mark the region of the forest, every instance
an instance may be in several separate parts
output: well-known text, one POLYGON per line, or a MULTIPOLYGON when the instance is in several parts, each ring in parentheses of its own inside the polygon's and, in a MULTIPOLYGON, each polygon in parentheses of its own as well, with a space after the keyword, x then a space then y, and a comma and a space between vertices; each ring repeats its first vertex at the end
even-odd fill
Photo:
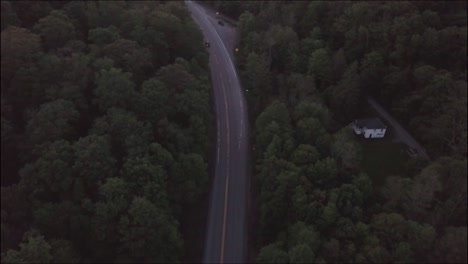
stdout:
POLYGON ((182 261, 187 251, 187 240, 182 231, 188 211, 208 191, 209 161, 214 118, 211 109, 208 57, 201 32, 192 20, 183 2, 143 1, 1 1, 1 263, 162 263, 182 261))
MULTIPOLYGON (((467 2, 461 1, 208 1, 204 2, 236 20, 240 40, 235 60, 249 104, 252 144, 252 182, 255 206, 254 222, 249 231, 253 263, 419 262, 424 263, 467 263, 467 2), (346 124, 366 113, 366 96, 373 96, 424 145, 433 160, 408 160, 401 173, 385 176, 383 184, 378 184, 362 167, 364 148, 346 124)), ((185 261, 190 247, 184 229, 192 229, 188 212, 208 191, 214 132, 208 59, 202 35, 182 1, 1 1, 1 263, 164 263, 185 261)))
POLYGON ((250 231, 253 255, 251 260, 260 263, 338 263, 342 262, 403 263, 467 263, 467 148, 467 1, 207 1, 209 5, 236 20, 240 39, 236 61, 242 77, 242 85, 247 90, 254 147, 252 171, 255 201, 255 222, 250 231), (345 126, 365 112, 366 96, 372 96, 388 109, 427 149, 433 161, 408 161, 402 173, 388 176, 382 185, 377 185, 361 167, 363 150, 356 136, 345 126))

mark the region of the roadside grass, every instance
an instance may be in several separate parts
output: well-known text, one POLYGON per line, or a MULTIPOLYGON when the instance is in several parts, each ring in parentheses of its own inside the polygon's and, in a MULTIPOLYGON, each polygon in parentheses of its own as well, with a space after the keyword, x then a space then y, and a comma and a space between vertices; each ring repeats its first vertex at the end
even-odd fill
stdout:
POLYGON ((406 174, 408 161, 410 158, 406 152, 407 146, 403 143, 398 143, 392 142, 393 135, 387 131, 387 133, 383 139, 366 139, 361 136, 358 140, 362 147, 363 155, 361 163, 361 167, 369 176, 372 180, 375 187, 381 187, 385 182, 386 177, 393 175, 402 175, 406 174))
POLYGON ((362 136, 356 134, 357 141, 362 147, 363 155, 361 165, 362 170, 367 173, 372 180, 375 187, 380 187, 384 184, 387 177, 393 175, 406 176, 409 171, 409 167, 412 162, 410 157, 406 152, 407 148, 406 144, 399 142, 394 142, 395 138, 395 134, 392 127, 387 124, 386 120, 381 117, 375 109, 374 109, 367 103, 361 107, 359 114, 360 118, 366 118, 379 117, 388 127, 384 138, 380 139, 366 139, 362 136))

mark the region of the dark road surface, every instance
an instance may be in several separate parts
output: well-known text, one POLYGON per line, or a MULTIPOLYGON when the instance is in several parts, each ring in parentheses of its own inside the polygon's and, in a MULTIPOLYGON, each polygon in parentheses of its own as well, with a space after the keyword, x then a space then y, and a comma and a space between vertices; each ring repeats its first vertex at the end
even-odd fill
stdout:
POLYGON ((195 21, 203 32, 205 39, 209 40, 211 44, 209 48, 211 74, 217 123, 217 141, 215 171, 209 204, 208 220, 203 262, 208 263, 242 263, 246 261, 247 253, 247 192, 249 185, 247 178, 247 159, 248 137, 247 106, 230 54, 231 44, 223 43, 222 37, 227 35, 226 31, 234 30, 226 26, 220 26, 215 18, 201 6, 192 1, 185 1, 195 21))

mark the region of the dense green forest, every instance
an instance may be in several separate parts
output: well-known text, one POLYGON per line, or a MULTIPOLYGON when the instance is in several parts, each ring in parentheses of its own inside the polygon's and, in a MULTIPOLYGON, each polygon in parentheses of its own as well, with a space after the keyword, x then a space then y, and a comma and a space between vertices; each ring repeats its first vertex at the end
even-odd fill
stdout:
POLYGON ((186 209, 201 199, 208 186, 208 158, 211 154, 212 115, 211 110, 208 65, 208 56, 203 45, 201 32, 192 20, 183 2, 127 1, 1 1, 1 263, 53 263, 180 262, 187 250, 186 239, 181 231, 186 209))
POLYGON ((255 236, 254 260, 261 263, 413 262, 428 263, 467 263, 467 172, 466 143, 467 129, 467 1, 412 2, 397 1, 209 1, 211 6, 237 20, 240 37, 239 52, 236 58, 249 103, 255 147, 254 156, 254 182, 256 197, 256 220, 250 236, 255 236), (402 173, 386 177, 384 184, 379 186, 366 174, 361 165, 363 149, 354 135, 345 126, 364 113, 366 107, 365 97, 370 95, 377 99, 421 141, 433 158, 433 162, 409 161, 402 173))

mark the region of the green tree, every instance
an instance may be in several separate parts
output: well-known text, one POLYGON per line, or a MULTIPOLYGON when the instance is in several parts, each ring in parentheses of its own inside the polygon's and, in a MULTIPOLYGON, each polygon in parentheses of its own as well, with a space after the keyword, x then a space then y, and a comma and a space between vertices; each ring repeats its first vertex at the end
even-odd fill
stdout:
POLYGON ((323 245, 322 253, 324 257, 327 261, 332 262, 336 261, 340 259, 341 248, 340 241, 334 238, 329 239, 331 240, 326 241, 323 245))
POLYGON ((111 108, 107 111, 106 115, 95 120, 93 127, 91 129, 90 134, 103 135, 108 134, 110 137, 113 155, 118 160, 126 156, 131 157, 144 155, 147 151, 152 137, 152 133, 147 124, 139 121, 134 114, 121 109, 111 108))
POLYGON ((30 142, 35 145, 39 145, 52 142, 56 140, 64 139, 68 139, 75 134, 73 126, 79 117, 79 113, 72 102, 60 99, 55 101, 43 104, 37 112, 31 117, 26 126, 26 134, 28 137, 30 142))
POLYGON ((53 239, 49 241, 49 243, 51 247, 52 263, 80 263, 80 257, 72 242, 68 240, 60 239, 53 239))
POLYGON ((1 31, 1 73, 2 81, 8 84, 20 67, 27 65, 36 59, 41 52, 40 38, 37 34, 31 33, 28 29, 12 26, 11 26, 1 31))
POLYGON ((348 66, 348 62, 346 58, 345 53, 343 48, 342 48, 335 52, 335 53, 332 59, 333 65, 333 75, 335 80, 337 80, 341 79, 344 73, 348 66))
POLYGON ((377 242, 377 244, 375 244, 365 245, 363 249, 363 255, 364 255, 363 259, 358 258, 358 261, 367 262, 377 263, 390 262, 392 258, 391 259, 391 254, 386 248, 379 245, 379 240, 375 238, 377 242))
POLYGON ((151 162, 159 164, 161 166, 165 169, 169 169, 172 165, 174 161, 174 159, 171 153, 161 145, 158 143, 152 143, 149 147, 148 153, 149 157, 151 160, 151 162))
POLYGON ((429 221, 432 225, 437 226, 458 225, 464 222, 466 218, 466 211, 463 205, 463 200, 467 193, 465 172, 467 167, 466 159, 461 160, 447 157, 443 157, 424 168, 419 175, 416 176, 411 192, 405 205, 406 212, 414 219, 420 221, 429 221), (424 189, 428 193, 423 193, 424 189))
POLYGON ((115 249, 119 247, 121 235, 119 233, 119 217, 125 213, 131 201, 131 195, 127 183, 122 178, 108 178, 104 184, 100 186, 100 194, 103 199, 95 204, 95 209, 91 221, 92 241, 95 241, 94 247, 89 248, 90 252, 94 252, 92 259, 99 260, 111 259, 115 257, 115 249))
POLYGON ((103 136, 90 135, 83 138, 81 138, 73 144, 74 154, 74 162, 71 168, 72 171, 75 176, 82 180, 88 190, 94 190, 93 193, 97 193, 96 187, 106 179, 114 176, 116 172, 116 161, 112 155, 109 139, 103 136))
POLYGON ((97 87, 96 86, 95 92, 97 103, 102 112, 104 112, 112 107, 118 107, 127 110, 134 108, 135 99, 137 94, 135 90, 135 84, 131 81, 131 74, 122 72, 120 69, 111 68, 110 70, 102 70, 97 74, 95 82, 97 87))
POLYGON ((63 67, 63 79, 55 94, 49 91, 48 94, 52 99, 60 98, 74 102, 78 109, 83 110, 88 108, 88 101, 85 95, 87 93, 91 83, 92 78, 91 61, 91 57, 87 55, 77 53, 62 59, 63 67))
POLYGON ((68 17, 64 11, 52 10, 49 15, 45 17, 40 19, 34 27, 34 31, 38 33, 41 37, 46 48, 47 49, 56 49, 64 46, 66 43, 68 41, 75 38, 75 30, 74 26, 71 21, 68 17))
POLYGON ((3 186, 1 188, 1 234, 1 251, 5 252, 9 249, 15 248, 21 241, 21 237, 16 236, 15 231, 18 227, 26 229, 30 227, 27 226, 27 219, 30 219, 30 215, 31 205, 27 197, 27 195, 22 186, 18 184, 14 184, 7 187, 3 186))
POLYGON ((294 32, 292 28, 288 27, 283 27, 278 25, 274 25, 265 33, 265 37, 267 48, 271 63, 272 71, 275 72, 290 72, 296 69, 298 59, 297 54, 299 47, 299 41, 296 32, 294 32))
POLYGON ((287 252, 280 248, 281 247, 277 244, 272 244, 262 247, 256 258, 256 262, 259 263, 289 263, 290 260, 287 252))
POLYGON ((104 183, 99 187, 100 194, 107 202, 112 204, 116 206, 116 208, 120 210, 125 209, 128 205, 131 193, 129 192, 128 183, 122 178, 113 177, 111 178, 107 178, 104 183))
POLYGON ((64 199, 59 202, 48 202, 43 197, 43 202, 37 205, 33 209, 33 218, 36 225, 47 237, 63 237, 73 239, 78 242, 82 236, 84 231, 88 231, 86 227, 86 222, 82 215, 79 205, 64 199))
POLYGON ((350 217, 354 217, 354 210, 356 207, 361 208, 363 201, 363 197, 361 192, 354 185, 350 184, 342 184, 338 190, 338 195, 336 203, 336 206, 342 216, 350 217))
POLYGON ((342 129, 333 136, 333 142, 331 148, 331 152, 333 156, 345 170, 349 170, 354 171, 358 170, 361 164, 362 156, 362 148, 360 144, 356 142, 354 132, 353 134, 352 130, 346 127, 342 129))
POLYGON ((444 231, 443 235, 437 244, 435 248, 436 250, 435 254, 438 261, 450 263, 463 263, 467 261, 467 227, 447 227, 444 231))
POLYGON ((255 30, 255 17, 252 13, 248 11, 244 11, 239 17, 238 22, 238 26, 241 38, 244 39, 248 36, 249 33, 255 30))
POLYGON ((181 203, 190 204, 200 198, 200 195, 206 191, 208 180, 207 165, 202 156, 192 153, 190 154, 185 154, 179 155, 178 159, 176 160, 172 170, 171 169, 170 188, 169 193, 175 196, 179 204, 181 203))
POLYGON ((134 41, 125 39, 118 39, 111 43, 104 46, 103 51, 104 55, 112 59, 116 64, 116 66, 124 70, 124 71, 131 72, 135 77, 147 77, 146 72, 152 67, 151 62, 151 53, 149 49, 140 47, 138 43, 134 41))
POLYGON ((320 104, 316 102, 306 101, 304 100, 299 103, 296 107, 294 113, 294 117, 296 120, 300 120, 309 117, 313 117, 318 119, 321 123, 324 128, 328 128, 329 127, 330 119, 330 114, 327 108, 321 104, 320 104))
POLYGON ((89 28, 103 27, 107 27, 113 25, 119 27, 122 22, 125 21, 124 16, 126 10, 127 4, 125 1, 106 2, 102 1, 103 2, 86 2, 86 13, 87 23, 89 28))
POLYGON ((92 43, 102 47, 105 45, 111 44, 121 38, 121 37, 116 27, 110 26, 112 27, 105 28, 101 28, 101 27, 90 29, 88 35, 88 40, 92 43))
MULTIPOLYGON (((169 62, 169 46, 167 42, 167 37, 161 32, 141 22, 134 26, 131 26, 129 30, 131 30, 130 34, 131 40, 135 41, 143 47, 147 48, 151 50, 157 50, 160 52, 151 52, 151 60, 153 65, 155 69, 157 69, 168 64, 169 62)), ((130 16, 139 17, 137 19, 143 19, 145 16, 145 14, 138 14, 134 10, 129 11, 130 16)))
POLYGON ((298 24, 299 29, 298 31, 302 34, 299 34, 303 36, 306 35, 309 31, 320 23, 326 12, 326 6, 325 2, 310 2, 304 10, 304 15, 298 24))
POLYGON ((288 251, 289 258, 291 263, 313 263, 315 259, 315 255, 308 245, 302 244, 300 244, 295 246, 288 251))
POLYGON ((343 75, 343 77, 337 85, 328 87, 326 93, 328 98, 331 106, 330 108, 335 112, 340 114, 342 121, 348 120, 348 121, 356 115, 361 97, 362 92, 360 86, 360 76, 358 70, 358 66, 357 62, 350 65, 343 75))
POLYGON ((156 163, 152 163, 150 159, 146 156, 144 157, 139 157, 127 160, 123 166, 123 175, 126 180, 131 191, 131 193, 152 194, 146 197, 146 198, 156 205, 163 208, 167 208, 167 198, 166 189, 167 173, 161 166, 156 163), (150 185, 155 190, 150 190, 146 185, 150 185))
POLYGON ((436 233, 435 229, 431 226, 427 224, 420 224, 409 219, 408 224, 408 241, 410 245, 416 259, 424 259, 428 257, 428 252, 432 251, 436 237, 436 233))
POLYGON ((1 29, 2 31, 9 26, 18 26, 19 22, 20 22, 15 11, 14 11, 12 6, 10 2, 8 1, 2 1, 1 4, 1 29))
POLYGON ((63 140, 59 140, 52 143, 45 148, 38 159, 34 162, 25 165, 20 171, 21 180, 20 184, 26 187, 26 191, 31 198, 38 198, 53 194, 60 196, 64 198, 72 195, 70 192, 72 188, 74 181, 70 168, 72 166, 73 158, 73 149, 69 142, 63 140))
POLYGON ((149 121, 156 123, 162 118, 167 116, 169 112, 169 108, 167 102, 170 96, 169 89, 160 81, 154 78, 147 80, 142 84, 141 91, 141 102, 139 105, 139 112, 149 121))
POLYGON ((88 31, 87 19, 86 15, 87 9, 86 11, 87 3, 85 2, 69 2, 64 5, 62 9, 67 15, 71 20, 76 30, 78 36, 86 35, 84 34, 88 31))
POLYGON ((34 263, 38 262, 43 263, 49 263, 52 261, 51 248, 50 244, 46 241, 42 235, 32 237, 31 235, 27 240, 19 245, 20 249, 18 250, 8 250, 4 256, 2 253, 2 263, 34 263))
POLYGON ((153 263, 156 262, 172 262, 176 261, 181 257, 183 242, 177 230, 177 224, 168 216, 166 212, 157 207, 150 202, 143 198, 135 197, 130 205, 127 216, 121 217, 119 225, 119 230, 121 245, 121 249, 127 251, 134 260, 153 263))
POLYGON ((433 200, 435 197, 436 193, 442 190, 442 185, 439 178, 440 165, 434 164, 429 166, 422 170, 420 174, 415 177, 411 190, 408 194, 407 199, 405 203, 405 208, 408 215, 414 219, 423 220, 427 214, 431 209, 433 200))
MULTIPOLYGON (((193 87, 195 80, 194 76, 188 72, 186 68, 182 64, 177 63, 173 64, 167 65, 158 70, 157 75, 157 79, 164 83, 168 87, 176 94, 193 87)), ((168 103, 177 103, 171 101, 168 103)))
POLYGON ((314 147, 310 145, 304 144, 300 144, 293 153, 291 157, 291 161, 295 163, 295 165, 299 166, 303 165, 312 164, 318 161, 320 157, 318 150, 314 147))
POLYGON ((385 185, 381 188, 381 195, 385 198, 386 202, 384 207, 394 211, 397 207, 398 209, 406 199, 407 195, 411 192, 412 180, 408 178, 404 178, 399 176, 391 176, 386 179, 385 185))
POLYGON ((337 210, 335 203, 331 198, 324 207, 322 213, 316 222, 319 229, 320 228, 327 229, 334 225, 337 220, 339 213, 337 210))
POLYGON ((14 8, 17 12, 18 17, 20 20, 22 25, 26 28, 32 28, 35 23, 41 18, 45 17, 51 12, 53 8, 50 2, 41 3, 31 2, 17 2, 13 1, 12 4, 14 8))
MULTIPOLYGON (((374 92, 380 84, 385 71, 384 58, 380 52, 373 51, 365 55, 365 56, 361 62, 360 67, 361 83, 366 89, 372 93, 378 93, 380 89, 374 92)), ((376 94, 379 95, 381 94, 376 94)))
POLYGON ((413 262, 413 253, 410 244, 406 242, 403 242, 399 243, 395 250, 394 257, 397 263, 409 263, 413 262))
POLYGON ((307 175, 311 178, 311 182, 320 186, 327 186, 333 183, 338 175, 338 168, 336 162, 333 158, 327 157, 316 162, 311 168, 307 175))
POLYGON ((396 213, 381 213, 373 216, 371 222, 371 226, 374 232, 381 241, 382 241, 386 248, 395 248, 399 242, 403 242, 405 238, 407 231, 407 224, 404 218, 400 215, 396 213))
POLYGON ((330 56, 327 50, 323 48, 316 50, 310 55, 308 69, 308 74, 313 74, 316 78, 319 83, 318 87, 322 91, 324 87, 322 83, 331 81, 332 73, 332 65, 330 56))
POLYGON ((362 173, 362 172, 353 178, 352 183, 361 193, 364 200, 364 201, 373 194, 373 185, 372 181, 369 176, 365 173, 362 173))
POLYGON ((316 143, 319 137, 327 133, 325 129, 319 120, 319 119, 313 117, 310 117, 299 120, 296 124, 296 126, 298 137, 300 142, 306 144, 312 144, 316 143))
POLYGON ((296 105, 301 104, 302 100, 306 98, 314 98, 319 94, 315 87, 315 81, 314 76, 298 74, 296 73, 292 73, 286 78, 286 82, 279 84, 281 88, 280 95, 282 91, 286 94, 284 96, 287 98, 290 105, 296 105))
POLYGON ((272 93, 271 80, 269 70, 270 64, 266 58, 263 54, 258 54, 252 51, 247 57, 245 64, 245 75, 244 77, 246 81, 246 88, 249 94, 251 93, 261 99, 264 95, 272 93))
POLYGON ((318 232, 314 230, 313 226, 308 226, 303 222, 297 222, 289 228, 289 236, 288 247, 293 248, 298 245, 302 245, 306 246, 310 249, 312 253, 317 251, 320 245, 320 236, 318 232))
MULTIPOLYGON (((288 135, 291 131, 291 125, 290 121, 289 112, 285 104, 277 100, 269 105, 258 117, 256 121, 256 131, 261 131, 273 124, 272 123, 276 122, 276 125, 279 130, 280 135, 288 135)), ((263 150, 269 143, 271 139, 265 138, 263 141, 257 140, 258 149, 263 150)))
MULTIPOLYGON (((332 236, 333 237, 342 241, 350 240, 354 240, 355 237, 357 232, 356 233, 356 228, 351 218, 345 217, 346 216, 342 216, 340 217, 339 217, 336 223, 336 227, 333 231, 332 236)), ((343 187, 340 187, 339 195, 337 201, 337 205, 341 207, 340 209, 342 209, 343 202, 342 199, 344 195, 343 194, 343 187)), ((344 250, 343 254, 339 254, 343 257, 347 253, 350 253, 344 250)), ((347 245, 343 244, 344 248, 347 245)))
POLYGON ((324 133, 317 137, 315 144, 322 156, 329 156, 331 155, 330 148, 332 140, 332 136, 331 135, 327 133, 324 133))

